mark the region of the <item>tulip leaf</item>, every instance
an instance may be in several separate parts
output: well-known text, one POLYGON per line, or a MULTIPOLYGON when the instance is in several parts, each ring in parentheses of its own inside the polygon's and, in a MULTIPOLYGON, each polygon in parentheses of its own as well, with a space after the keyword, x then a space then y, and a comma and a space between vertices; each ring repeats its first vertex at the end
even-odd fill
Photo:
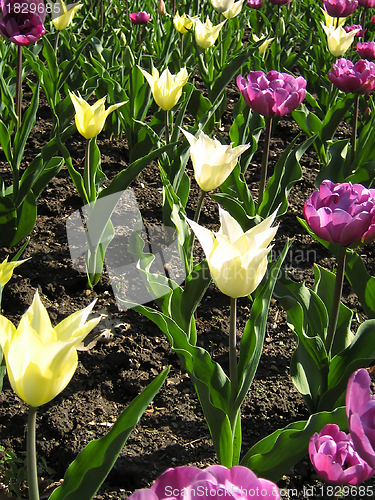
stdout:
MULTIPOLYGON (((60 157, 54 157, 44 165, 43 169, 41 173, 32 186, 32 190, 36 200, 40 195, 47 185, 57 174, 61 169, 64 163, 64 159, 60 157)), ((22 182, 24 175, 27 173, 25 172, 22 177, 22 182)))
POLYGON ((315 185, 318 189, 322 181, 329 178, 333 182, 343 182, 345 178, 344 172, 345 172, 349 164, 349 139, 344 139, 342 140, 338 140, 328 145, 327 151, 328 163, 322 166, 315 180, 315 185))
POLYGON ((92 499, 112 468, 123 447, 132 431, 139 421, 142 415, 162 386, 169 372, 169 368, 158 375, 128 406, 121 414, 113 426, 107 434, 101 438, 90 442, 79 454, 72 464, 69 467, 65 475, 63 483, 51 495, 49 500, 88 500, 92 499))
POLYGON ((227 86, 238 73, 243 64, 248 60, 249 56, 247 53, 243 53, 236 56, 223 66, 225 67, 220 74, 215 80, 212 89, 208 91, 210 100, 214 103, 224 91, 227 86))
POLYGON ((276 482, 292 467, 308 453, 308 446, 312 435, 316 432, 320 432, 325 425, 334 423, 338 425, 342 431, 347 431, 347 423, 345 407, 340 407, 331 412, 322 412, 314 414, 306 421, 301 421, 290 424, 283 428, 278 430, 259 441, 248 451, 241 461, 241 465, 245 466, 252 470, 257 476, 276 482))
POLYGON ((22 205, 17 209, 17 227, 16 232, 9 246, 12 247, 18 244, 19 242, 30 234, 34 228, 36 223, 37 213, 36 200, 31 190, 23 201, 22 205))
POLYGON ((11 194, 4 197, 0 197, 0 228, 1 226, 0 239, 1 245, 5 247, 9 247, 14 237, 15 233, 17 229, 17 211, 13 203, 11 194))
POLYGON ((42 38, 44 47, 43 48, 43 55, 46 59, 48 66, 48 70, 51 78, 52 84, 53 82, 55 93, 56 91, 56 86, 59 74, 59 69, 57 60, 55 52, 47 36, 42 38))
MULTIPOLYGON (((212 105, 211 101, 207 98, 197 89, 192 85, 193 91, 189 101, 187 109, 189 113, 193 116, 195 122, 199 122, 203 117, 207 113, 212 109, 212 105)), ((210 119, 206 121, 202 128, 204 132, 208 135, 212 133, 215 124, 213 115, 211 115, 210 119)), ((184 87, 191 85, 189 82, 184 87)))
POLYGON ((12 165, 13 161, 13 155, 11 147, 11 137, 10 132, 7 126, 6 126, 2 120, 0 120, 0 144, 2 148, 7 160, 10 165, 12 165))

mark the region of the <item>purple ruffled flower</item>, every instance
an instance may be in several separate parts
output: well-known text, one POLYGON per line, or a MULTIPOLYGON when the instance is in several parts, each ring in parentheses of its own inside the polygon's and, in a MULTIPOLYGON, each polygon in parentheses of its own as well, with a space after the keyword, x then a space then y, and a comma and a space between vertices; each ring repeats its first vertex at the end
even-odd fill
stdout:
POLYGON ((371 8, 375 7, 375 0, 358 0, 359 5, 366 8, 371 8))
POLYGON ((46 31, 43 23, 45 19, 45 6, 43 0, 22 0, 22 3, 18 0, 1 0, 2 17, 0 20, 0 34, 5 38, 18 45, 23 46, 32 44, 37 42, 40 37, 44 35, 46 31))
POLYGON ((346 404, 346 410, 350 434, 357 452, 371 467, 375 468, 375 395, 371 395, 371 379, 369 373, 364 369, 359 369, 351 375, 347 385, 346 404))
POLYGON ((327 13, 332 17, 347 17, 353 13, 358 6, 358 0, 323 0, 323 6, 327 13))
POLYGON ((318 237, 332 243, 338 243, 345 247, 361 242, 365 244, 375 239, 375 190, 365 188, 362 184, 342 183, 334 183, 328 179, 321 183, 319 189, 313 192, 304 205, 303 214, 309 226, 318 237))
POLYGON ((306 80, 302 77, 295 78, 287 73, 280 73, 274 70, 266 74, 261 71, 256 71, 252 72, 247 76, 247 80, 240 75, 236 78, 237 85, 245 100, 249 107, 258 113, 266 117, 280 117, 292 112, 299 106, 304 99, 306 94, 306 80))
POLYGON ((327 73, 329 80, 338 88, 344 92, 353 92, 363 94, 367 94, 371 92, 375 89, 375 63, 364 59, 359 60, 354 64, 350 60, 340 57, 332 67, 332 72, 327 73))
POLYGON ((369 60, 375 60, 375 41, 370 41, 372 42, 358 42, 356 48, 358 53, 361 58, 369 60))
POLYGON ((198 497, 204 500, 220 497, 236 500, 240 497, 244 499, 260 498, 278 500, 280 499, 279 489, 274 483, 268 480, 257 478, 254 473, 247 468, 242 466, 235 466, 230 469, 220 465, 212 465, 203 470, 192 466, 186 466, 168 469, 157 479, 150 489, 142 489, 137 491, 130 496, 128 500, 164 500, 168 499, 177 500, 193 500, 198 497))
MULTIPOLYGON (((249 7, 257 10, 261 8, 263 4, 263 0, 251 0, 247 0, 249 7)), ((265 1, 267 0, 264 0, 265 1)))
POLYGON ((372 476, 375 472, 358 454, 349 435, 344 432, 335 424, 328 424, 319 433, 315 433, 311 438, 309 444, 309 453, 310 459, 317 473, 323 481, 329 484, 336 485, 358 485, 362 483, 372 476))
POLYGON ((151 17, 151 15, 144 11, 139 11, 141 12, 133 13, 129 13, 129 18, 132 24, 137 25, 144 25, 148 23, 151 17))
POLYGON ((358 24, 354 24, 349 26, 344 26, 346 33, 348 33, 355 30, 359 30, 355 35, 355 37, 360 37, 364 36, 364 35, 367 30, 368 29, 362 29, 362 26, 358 24))

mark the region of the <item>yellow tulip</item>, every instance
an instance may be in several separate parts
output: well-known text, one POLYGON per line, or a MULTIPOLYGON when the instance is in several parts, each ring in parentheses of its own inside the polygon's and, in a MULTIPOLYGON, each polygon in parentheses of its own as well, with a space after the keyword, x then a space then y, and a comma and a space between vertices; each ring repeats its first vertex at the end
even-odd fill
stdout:
POLYGON ((347 34, 345 30, 341 25, 336 28, 326 26, 322 23, 323 28, 327 36, 327 41, 329 50, 333 56, 338 57, 342 56, 349 48, 353 42, 355 36, 360 30, 359 28, 348 33, 347 34))
POLYGON ((217 234, 188 219, 187 220, 199 241, 205 253, 213 280, 221 292, 233 298, 247 296, 257 288, 266 272, 268 260, 267 256, 272 247, 268 246, 276 234, 278 227, 271 227, 276 217, 276 212, 248 231, 244 233, 237 221, 226 211, 219 206, 221 226, 217 234))
POLYGON ((14 261, 8 262, 8 257, 6 257, 4 261, 0 264, 0 285, 3 289, 7 282, 11 279, 14 269, 20 265, 28 259, 12 262, 14 261))
POLYGON ((186 68, 182 68, 176 75, 172 75, 168 69, 164 70, 160 77, 157 68, 152 68, 152 75, 139 67, 140 70, 149 83, 155 101, 159 107, 166 111, 168 111, 176 105, 182 94, 182 88, 187 82, 189 77, 186 68))
POLYGON ((179 33, 184 34, 191 30, 192 27, 196 18, 192 18, 184 13, 181 17, 177 11, 176 13, 173 22, 175 27, 179 33))
POLYGON ((333 27, 342 26, 345 24, 346 18, 341 18, 331 17, 322 7, 321 10, 323 13, 325 20, 325 25, 328 27, 333 27), (337 25, 337 21, 338 19, 338 23, 337 25))
POLYGON ((198 45, 204 50, 214 45, 219 35, 220 31, 226 20, 219 24, 214 27, 211 22, 207 16, 206 22, 202 23, 199 19, 196 20, 195 25, 195 38, 198 45))
POLYGON ((52 21, 54 25, 57 30, 64 30, 68 26, 69 26, 72 21, 74 14, 84 5, 79 3, 66 5, 63 0, 58 0, 54 5, 52 11, 52 21))
POLYGON ((93 319, 85 323, 94 305, 95 301, 85 308, 70 315, 53 328, 46 310, 36 292, 31 306, 22 317, 17 328, 6 318, 0 315, 0 343, 6 360, 7 372, 11 386, 18 396, 30 406, 37 407, 49 402, 65 388, 71 379, 78 365, 77 346, 98 323, 100 318, 93 319))
POLYGON ((91 106, 79 95, 78 97, 69 91, 69 94, 75 109, 75 121, 78 132, 87 139, 91 139, 97 136, 103 129, 106 119, 110 113, 125 104, 125 101, 118 104, 112 105, 106 110, 104 104, 106 100, 106 97, 104 97, 91 106))
POLYGON ((235 0, 211 0, 211 3, 215 10, 220 13, 224 13, 224 12, 229 10, 233 7, 234 1, 235 0))
POLYGON ((249 148, 249 145, 238 146, 234 148, 230 145, 223 145, 216 139, 211 139, 201 131, 198 139, 188 132, 181 129, 190 144, 190 154, 194 169, 195 179, 202 190, 207 192, 217 188, 224 182, 236 166, 238 158, 243 152, 249 148))
POLYGON ((238 1, 233 3, 233 5, 223 12, 223 16, 226 18, 230 18, 230 19, 234 18, 239 15, 242 9, 242 6, 244 2, 244 0, 240 0, 238 1))
MULTIPOLYGON (((264 53, 267 49, 274 39, 274 37, 273 37, 266 40, 258 47, 259 53, 259 55, 263 55, 264 53)), ((254 41, 256 42, 260 41, 264 39, 264 37, 260 38, 255 34, 252 35, 254 41)))

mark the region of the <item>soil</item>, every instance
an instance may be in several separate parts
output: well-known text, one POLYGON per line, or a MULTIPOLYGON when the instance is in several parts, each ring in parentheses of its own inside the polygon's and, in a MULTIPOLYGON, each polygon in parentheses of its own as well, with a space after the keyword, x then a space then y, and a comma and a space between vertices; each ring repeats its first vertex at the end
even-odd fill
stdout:
MULTIPOLYGON (((95 312, 102 315, 95 341, 80 350, 78 368, 68 387, 52 401, 38 409, 37 426, 37 453, 54 472, 43 471, 45 481, 40 488, 60 481, 69 465, 88 442, 105 434, 121 412, 133 399, 165 366, 171 366, 168 379, 144 414, 95 499, 102 500, 127 498, 134 490, 149 486, 166 468, 189 464, 204 467, 215 462, 215 454, 197 396, 192 384, 166 339, 153 323, 132 310, 119 310, 107 271, 93 291, 87 288, 86 276, 73 267, 67 240, 66 220, 82 203, 67 171, 65 167, 47 187, 38 201, 38 221, 23 256, 30 259, 15 270, 13 277, 3 292, 2 313, 16 324, 30 304, 37 288, 54 324, 96 299, 95 312)), ((242 408, 243 422, 243 452, 247 450, 261 438, 289 423, 308 418, 308 411, 288 376, 290 357, 297 344, 286 323, 286 314, 274 299, 270 309, 264 348, 256 377, 242 408)), ((285 261, 284 267, 292 271, 294 279, 312 281, 312 266, 314 262, 332 270, 336 262, 327 251, 308 236, 295 217, 301 215, 304 202, 313 189, 318 164, 312 149, 302 157, 304 177, 291 191, 289 211, 281 218, 274 252, 280 252, 287 238, 294 238, 294 244, 285 261)), ((198 344, 205 347, 228 371, 229 300, 211 284, 197 312, 198 344)), ((27 414, 27 406, 14 394, 6 377, 0 396, 0 444, 23 460, 27 414)), ((161 224, 161 184, 157 165, 150 164, 132 184, 144 223, 161 224)), ((306 457, 285 475, 278 484, 287 499, 286 488, 295 488, 298 493, 290 493, 289 498, 308 498, 305 488, 316 487, 315 496, 323 498, 318 489, 321 485, 306 457)), ((127 165, 128 153, 126 139, 107 139, 101 133, 98 142, 102 157, 102 168, 109 180, 127 165)), ((273 132, 270 159, 270 175, 274 163, 298 131, 292 119, 287 117, 279 121, 273 132)), ((47 107, 42 105, 25 154, 25 165, 47 140, 52 125, 47 107)), ((256 197, 262 151, 262 139, 246 176, 250 188, 256 197)), ((78 133, 66 144, 79 169, 83 167, 84 145, 82 137, 78 133)), ((200 222, 209 227, 218 227, 217 204, 206 198, 200 222)), ((239 299, 237 326, 240 338, 252 304, 246 299, 239 299)), ((192 187, 187 214, 193 216, 198 191, 189 165, 192 187)), ((344 300, 362 314, 360 306, 346 283, 344 300)), ((374 271, 374 245, 366 248, 368 271, 374 271)), ((9 168, 1 154, 0 175, 9 180, 9 168)), ((1 249, 0 259, 15 254, 15 250, 1 249)), ((224 129, 228 129, 229 117, 223 120, 224 129)), ((26 493, 21 484, 21 495, 26 498, 26 493)), ((5 488, 0 496, 5 498, 5 488)))

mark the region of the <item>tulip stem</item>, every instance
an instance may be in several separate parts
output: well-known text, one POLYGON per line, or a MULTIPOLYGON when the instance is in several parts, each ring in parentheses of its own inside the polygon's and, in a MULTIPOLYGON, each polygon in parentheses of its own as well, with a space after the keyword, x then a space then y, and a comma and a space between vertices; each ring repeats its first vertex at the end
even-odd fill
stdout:
POLYGON ((17 67, 16 90, 16 114, 18 118, 18 121, 17 130, 20 128, 21 124, 21 111, 22 89, 22 46, 20 45, 18 46, 17 59, 17 67))
POLYGON ((165 113, 165 134, 166 144, 169 144, 169 110, 166 110, 165 113))
POLYGON ((231 383, 230 400, 230 404, 233 405, 237 395, 238 386, 237 371, 237 362, 236 339, 236 311, 237 299, 230 297, 230 319, 229 342, 229 357, 230 379, 231 383))
POLYGON ((38 478, 37 473, 36 446, 36 420, 37 408, 29 406, 27 430, 27 468, 28 480, 29 496, 29 500, 39 500, 38 478))
POLYGON ((357 126, 358 120, 359 98, 359 94, 357 92, 355 99, 354 106, 353 123, 353 127, 351 139, 351 145, 350 164, 350 168, 352 165, 355 157, 356 149, 357 126))
POLYGON ((366 8, 363 8, 363 12, 362 25, 362 33, 363 31, 362 38, 363 43, 365 40, 365 34, 366 28, 365 30, 366 22, 366 8))
POLYGON ((267 169, 269 153, 270 142, 272 126, 272 117, 265 117, 265 121, 266 125, 262 160, 260 181, 258 197, 258 210, 263 200, 263 193, 265 188, 267 173, 267 169))
POLYGON ((57 34, 55 42, 54 53, 55 51, 55 55, 57 58, 58 46, 59 38, 60 32, 61 31, 57 30, 57 34))
POLYGON ((335 283, 332 306, 331 312, 329 320, 327 335, 325 345, 329 360, 331 357, 331 352, 338 319, 341 301, 342 290, 345 271, 346 247, 340 246, 337 267, 335 283))

